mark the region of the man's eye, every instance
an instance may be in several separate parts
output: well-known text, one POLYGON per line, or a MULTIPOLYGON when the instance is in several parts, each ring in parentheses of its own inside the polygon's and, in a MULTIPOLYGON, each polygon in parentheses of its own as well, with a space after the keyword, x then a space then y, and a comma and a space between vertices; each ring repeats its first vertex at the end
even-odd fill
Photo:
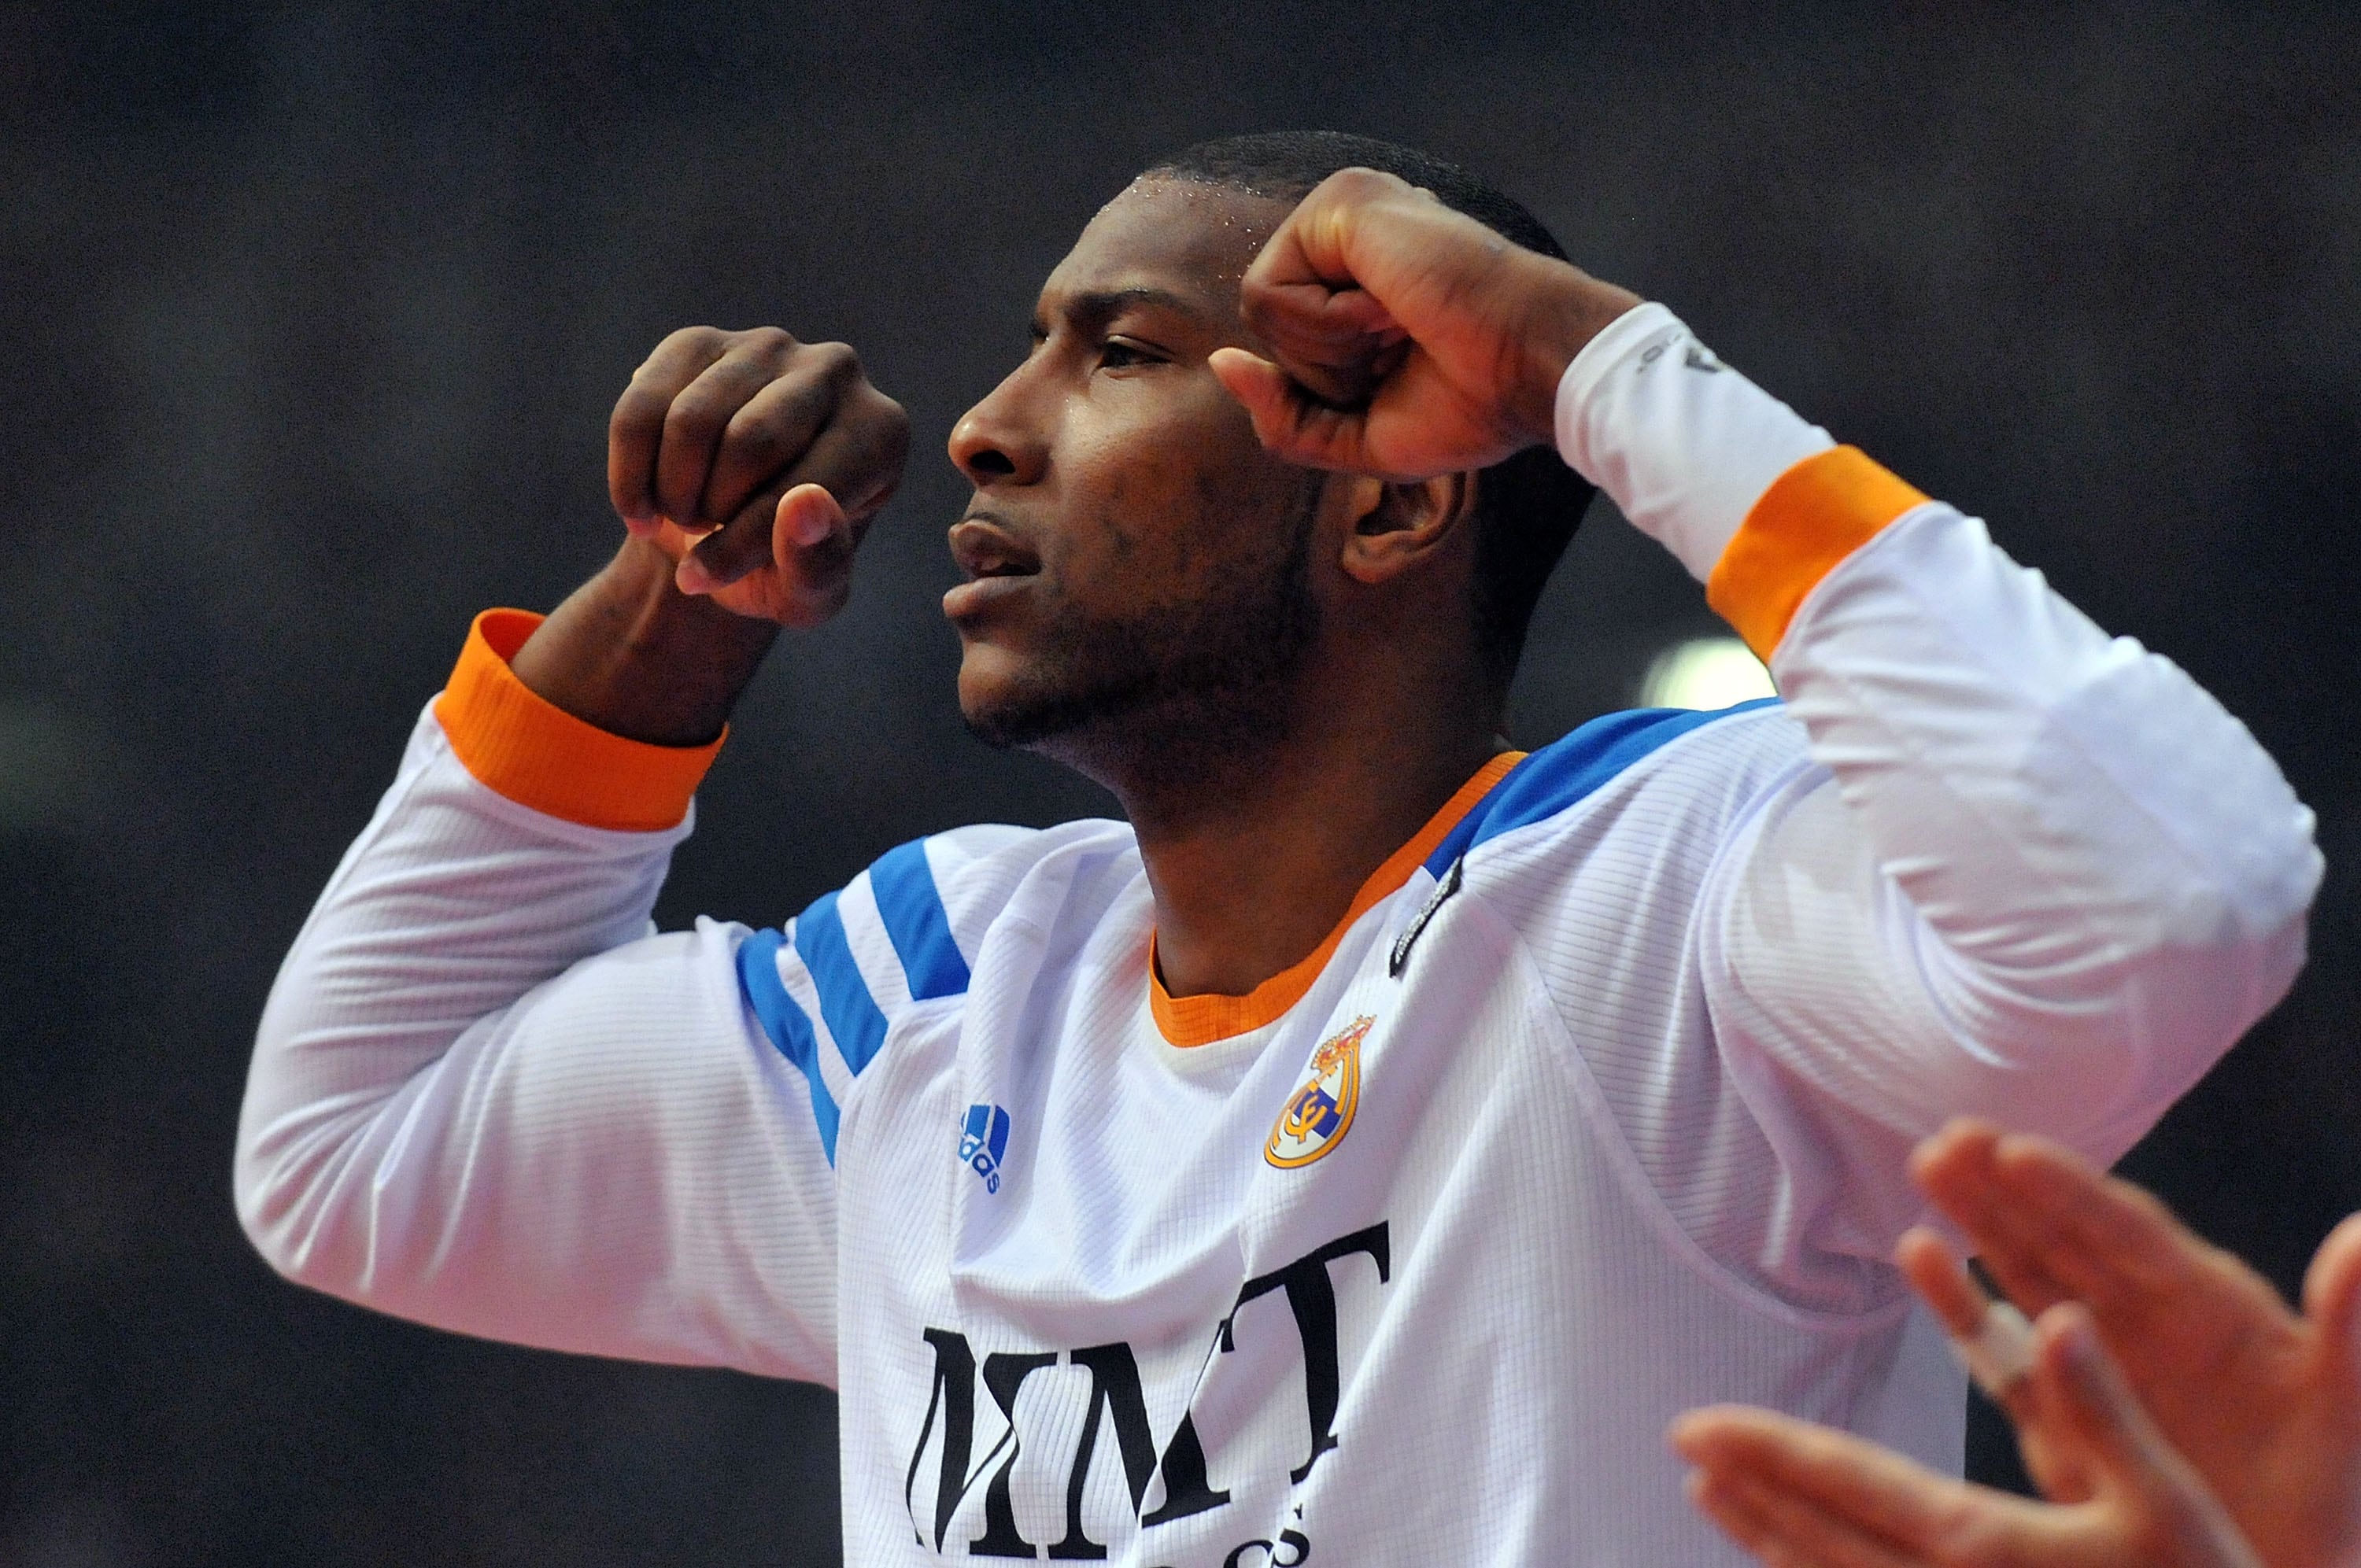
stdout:
POLYGON ((1135 345, 1119 340, 1108 340, 1102 345, 1100 352, 1100 367, 1122 368, 1160 362, 1158 356, 1135 345))

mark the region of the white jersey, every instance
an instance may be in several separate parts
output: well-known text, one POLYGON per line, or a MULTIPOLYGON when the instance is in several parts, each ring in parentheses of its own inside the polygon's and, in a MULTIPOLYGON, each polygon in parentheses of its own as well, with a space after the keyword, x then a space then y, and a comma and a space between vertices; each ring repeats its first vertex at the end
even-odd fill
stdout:
POLYGON ((1246 998, 1168 997, 1154 977, 1152 897, 1126 824, 962 829, 897 849, 779 932, 714 923, 653 936, 648 918, 703 758, 602 736, 530 696, 504 665, 532 618, 489 615, 291 953, 264 1019, 239 1136, 237 1206, 257 1245, 291 1278, 405 1317, 533 1345, 808 1378, 840 1389, 844 1552, 858 1565, 1033 1558, 1212 1568, 1343 1564, 1668 1564, 1741 1561, 1686 1504, 1663 1428, 1686 1407, 1749 1400, 1852 1430, 1956 1470, 1964 1383, 1887 1258, 1922 1208, 1904 1172, 1911 1144, 1962 1112, 2049 1134, 2112 1160, 2290 983, 2319 869, 2308 814, 2246 730, 2167 661, 2103 634, 1964 519, 1808 426, 1645 306, 1585 349, 1560 389, 1560 450, 1684 560, 1772 663, 1784 699, 1718 713, 1622 713, 1485 769, 1373 878, 1323 948, 1246 998))

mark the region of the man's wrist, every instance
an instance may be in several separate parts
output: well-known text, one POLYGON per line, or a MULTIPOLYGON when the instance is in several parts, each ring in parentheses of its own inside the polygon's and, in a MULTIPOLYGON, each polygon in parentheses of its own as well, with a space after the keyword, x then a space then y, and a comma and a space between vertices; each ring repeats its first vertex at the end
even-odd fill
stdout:
POLYGON ((1520 432, 1532 444, 1555 445, 1557 398, 1566 369, 1587 345, 1610 323, 1644 302, 1629 291, 1603 281, 1555 258, 1532 255, 1527 264, 1531 271, 1524 326, 1519 339, 1524 352, 1513 407, 1520 432))
POLYGON ((771 622, 731 613, 706 597, 682 595, 673 584, 674 563, 651 541, 629 539, 612 561, 556 609, 515 654, 511 668, 526 688, 565 711, 614 735, 665 746, 703 746, 720 735, 739 695, 752 677, 780 628, 771 622))

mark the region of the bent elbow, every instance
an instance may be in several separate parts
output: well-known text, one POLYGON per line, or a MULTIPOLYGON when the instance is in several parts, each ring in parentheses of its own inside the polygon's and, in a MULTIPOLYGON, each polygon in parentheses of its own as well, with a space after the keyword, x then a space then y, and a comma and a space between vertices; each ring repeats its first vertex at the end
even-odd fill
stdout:
POLYGON ((304 1206, 302 1179, 281 1150, 271 1150, 247 1118, 241 1118, 233 1166, 232 1200, 239 1227, 252 1246, 277 1274, 297 1283, 312 1284, 304 1275, 310 1251, 300 1243, 295 1217, 304 1206))
POLYGON ((353 1185, 371 1121, 367 1109, 314 1105, 270 1113, 250 1092, 238 1126, 232 1171, 232 1201, 239 1226, 250 1244, 275 1272, 293 1282, 349 1298, 363 1271, 351 1266, 355 1245, 366 1256, 368 1181, 363 1176, 357 1194, 353 1185))
POLYGON ((2220 896, 2235 914, 2236 923, 2250 945, 2285 950, 2290 958, 2286 978, 2290 983, 2303 961, 2309 915, 2324 875, 2324 859, 2315 841, 2313 813, 2298 804, 2291 821, 2224 879, 2220 896))
POLYGON ((2310 911, 2323 876, 2324 861, 2314 841, 2312 813, 2290 798, 2292 807, 2277 825, 2257 824, 2235 844, 2220 846, 2201 872, 2192 874, 2175 910, 2164 920, 2144 967, 2158 972, 2166 993, 2183 999, 2199 985, 2213 990, 2222 1031, 2222 1050, 2273 1007, 2290 990, 2306 960, 2310 911))

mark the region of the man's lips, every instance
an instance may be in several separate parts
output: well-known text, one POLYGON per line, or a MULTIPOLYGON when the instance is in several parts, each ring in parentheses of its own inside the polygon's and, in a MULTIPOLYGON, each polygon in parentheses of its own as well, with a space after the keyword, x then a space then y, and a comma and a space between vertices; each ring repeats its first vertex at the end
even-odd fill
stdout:
POLYGON ((952 527, 948 537, 955 561, 972 579, 1038 574, 1041 558, 1004 520, 987 515, 970 515, 952 527))
POLYGON ((942 604, 947 616, 955 620, 980 612, 989 605, 1023 590, 1040 570, 1039 554, 1005 522, 997 518, 971 515, 950 528, 949 541, 955 561, 970 579, 948 591, 942 604))

